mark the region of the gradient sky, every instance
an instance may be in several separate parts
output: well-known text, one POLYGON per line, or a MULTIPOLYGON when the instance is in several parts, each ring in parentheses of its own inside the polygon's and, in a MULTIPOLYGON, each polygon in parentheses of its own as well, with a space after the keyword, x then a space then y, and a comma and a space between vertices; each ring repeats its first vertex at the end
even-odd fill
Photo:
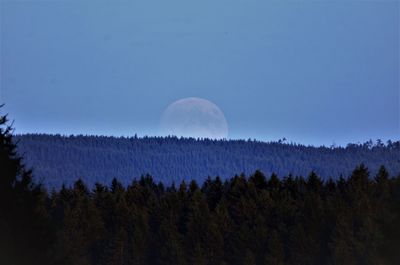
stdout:
POLYGON ((82 0, 71 1, 0 0, 1 44, 0 94, 6 112, 15 120, 16 133, 39 132, 68 134, 143 135, 157 135, 162 112, 173 101, 186 97, 200 97, 210 100, 220 107, 228 120, 230 138, 254 138, 262 140, 277 140, 283 137, 299 143, 319 145, 343 144, 374 139, 400 139, 399 50, 399 1, 331 1, 167 0, 116 1, 82 0))

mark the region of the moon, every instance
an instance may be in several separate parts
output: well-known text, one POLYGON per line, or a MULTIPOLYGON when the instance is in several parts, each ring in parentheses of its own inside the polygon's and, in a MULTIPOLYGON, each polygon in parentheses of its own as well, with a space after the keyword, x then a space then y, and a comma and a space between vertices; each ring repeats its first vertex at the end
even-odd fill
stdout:
POLYGON ((177 100, 168 106, 164 111, 162 115, 160 127, 162 135, 173 135, 178 136, 199 138, 220 139, 228 138, 228 124, 222 111, 217 105, 208 100, 194 97, 190 97, 177 100))

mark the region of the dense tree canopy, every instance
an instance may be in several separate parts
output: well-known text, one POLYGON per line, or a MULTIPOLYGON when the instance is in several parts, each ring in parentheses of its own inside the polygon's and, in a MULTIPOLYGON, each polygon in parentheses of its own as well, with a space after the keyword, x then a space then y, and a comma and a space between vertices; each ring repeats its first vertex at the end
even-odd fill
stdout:
POLYGON ((134 181, 126 187, 114 179, 109 187, 98 184, 90 191, 80 179, 71 189, 65 187, 49 196, 51 203, 47 210, 58 225, 58 246, 62 246, 64 264, 175 264, 306 264, 399 264, 400 229, 398 225, 400 220, 400 177, 391 178, 383 166, 373 179, 365 166, 361 165, 355 169, 349 178, 323 181, 313 172, 306 178, 288 176, 281 180, 273 176, 267 179, 259 170, 249 177, 237 176, 222 182, 219 178, 208 179, 200 186, 194 181, 187 184, 183 181, 178 187, 156 184, 149 175, 134 181))

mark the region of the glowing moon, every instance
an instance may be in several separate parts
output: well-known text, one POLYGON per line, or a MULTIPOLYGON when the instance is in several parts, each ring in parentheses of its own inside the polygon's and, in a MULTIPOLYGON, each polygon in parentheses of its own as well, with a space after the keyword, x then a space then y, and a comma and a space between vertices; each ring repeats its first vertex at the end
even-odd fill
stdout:
POLYGON ((176 101, 169 105, 164 111, 161 120, 161 133, 164 135, 171 135, 187 137, 218 139, 227 138, 228 134, 228 125, 223 113, 217 105, 207 100, 200 98, 191 97, 189 98, 184 98, 176 101))

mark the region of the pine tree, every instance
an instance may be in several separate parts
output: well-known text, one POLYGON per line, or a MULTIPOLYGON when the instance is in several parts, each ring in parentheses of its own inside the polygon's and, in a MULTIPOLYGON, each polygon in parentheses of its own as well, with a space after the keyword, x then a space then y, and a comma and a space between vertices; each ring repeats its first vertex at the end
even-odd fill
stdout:
POLYGON ((72 190, 71 199, 69 203, 64 209, 64 217, 62 231, 59 238, 61 246, 64 248, 64 259, 66 264, 88 265, 95 261, 97 258, 93 251, 95 248, 97 241, 101 240, 101 236, 104 235, 104 226, 99 212, 90 196, 89 190, 82 180, 76 181, 72 190))
POLYGON ((50 264, 54 263, 52 247, 55 237, 52 224, 47 211, 46 202, 47 194, 40 185, 33 184, 31 172, 25 169, 22 163, 22 158, 17 155, 16 145, 14 144, 12 136, 12 128, 7 125, 7 120, 6 116, 0 116, 0 236, 0 264, 16 264, 20 265, 31 264, 50 264))
POLYGON ((265 175, 260 171, 258 170, 249 178, 249 182, 253 182, 256 188, 260 190, 268 188, 267 187, 267 183, 265 175))
POLYGON ((210 240, 210 222, 211 218, 208 207, 207 203, 203 195, 199 189, 194 189, 191 197, 188 211, 188 215, 186 225, 186 235, 185 245, 186 249, 187 261, 191 264, 207 264, 208 254, 210 253, 210 249, 208 248, 210 240))
POLYGON ((213 211, 219 202, 223 194, 223 189, 222 182, 220 178, 221 177, 216 177, 214 181, 209 177, 204 183, 202 187, 202 191, 206 196, 208 204, 210 211, 213 211))

